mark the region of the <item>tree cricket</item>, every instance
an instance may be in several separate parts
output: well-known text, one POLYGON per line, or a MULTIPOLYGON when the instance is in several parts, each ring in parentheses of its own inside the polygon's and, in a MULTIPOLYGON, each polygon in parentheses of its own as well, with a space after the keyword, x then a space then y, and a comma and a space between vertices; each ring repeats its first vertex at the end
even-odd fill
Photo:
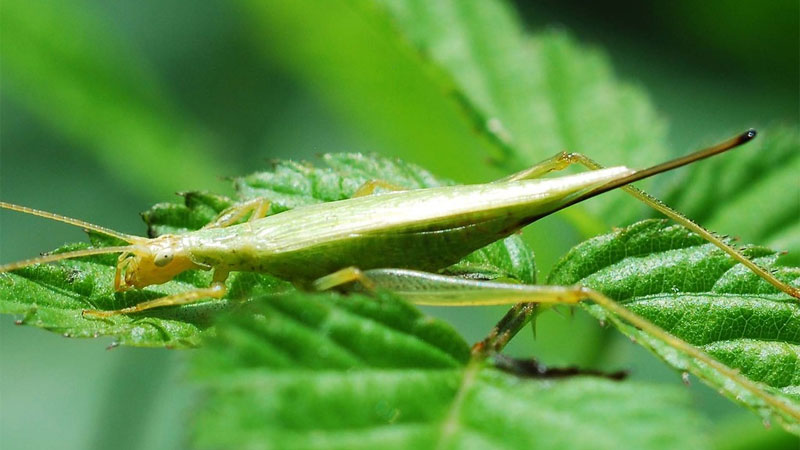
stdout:
POLYGON ((214 270, 210 287, 178 293, 117 310, 83 310, 84 316, 101 318, 121 314, 132 314, 159 307, 183 305, 207 298, 219 299, 227 295, 225 281, 232 270, 266 273, 288 280, 302 289, 325 290, 358 280, 367 287, 418 287, 418 292, 408 297, 419 304, 456 305, 480 305, 527 302, 574 302, 584 299, 615 303, 601 294, 578 287, 527 286, 523 293, 498 286, 488 283, 467 288, 486 287, 485 295, 465 296, 464 281, 450 286, 451 295, 425 295, 426 288, 442 281, 426 279, 422 272, 437 271, 453 264, 475 250, 507 236, 545 216, 618 187, 708 240, 778 289, 800 299, 799 289, 783 282, 718 237, 642 191, 628 184, 730 150, 755 138, 756 130, 749 130, 722 143, 640 171, 621 166, 605 168, 581 154, 561 153, 521 172, 490 183, 407 190, 371 195, 377 186, 392 187, 378 179, 367 183, 350 199, 301 207, 268 216, 269 199, 255 199, 230 207, 202 229, 182 234, 148 238, 124 234, 79 220, 0 201, 0 207, 71 224, 124 241, 130 245, 87 249, 38 257, 0 266, 0 274, 31 265, 93 255, 119 253, 114 280, 114 290, 121 291, 165 283, 186 270, 214 270), (545 174, 565 168, 576 162, 592 170, 557 178, 540 178, 545 174), (403 269, 383 273, 374 269, 403 269))
MULTIPOLYGON (((93 255, 119 253, 114 279, 114 290, 123 291, 164 283, 187 270, 213 270, 211 285, 113 310, 83 309, 83 317, 98 318, 137 313, 159 307, 184 305, 208 298, 221 299, 227 294, 226 279, 231 271, 260 272, 278 276, 305 290, 326 290, 356 282, 368 291, 385 288, 418 305, 456 306, 514 304, 484 340, 473 346, 473 356, 479 360, 498 354, 515 334, 531 320, 539 304, 574 304, 584 300, 592 301, 621 320, 731 380, 774 410, 800 421, 800 413, 768 393, 744 375, 624 307, 601 292, 579 286, 554 286, 467 279, 436 274, 479 248, 506 237, 541 218, 592 197, 619 188, 707 240, 780 291, 800 300, 800 289, 782 281, 723 240, 630 183, 728 151, 753 139, 757 133, 752 129, 716 145, 640 171, 621 166, 605 168, 582 154, 561 153, 527 169, 491 183, 406 190, 376 179, 366 183, 349 199, 300 207, 268 216, 269 199, 258 198, 227 208, 202 229, 178 235, 169 234, 148 238, 124 234, 91 223, 0 201, 0 207, 70 224, 127 242, 129 245, 86 249, 37 257, 0 266, 0 274, 28 266, 93 255), (591 170, 557 178, 541 178, 576 163, 591 170), (378 186, 395 192, 371 195, 378 186)), ((687 362, 678 367, 687 371, 687 362)))

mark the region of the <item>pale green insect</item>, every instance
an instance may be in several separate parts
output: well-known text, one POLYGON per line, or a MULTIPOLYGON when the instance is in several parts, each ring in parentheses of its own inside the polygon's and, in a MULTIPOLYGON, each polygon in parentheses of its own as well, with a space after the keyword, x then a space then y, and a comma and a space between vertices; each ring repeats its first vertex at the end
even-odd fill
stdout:
POLYGON ((68 223, 121 239, 131 245, 90 249, 45 256, 0 266, 0 274, 30 265, 90 255, 120 253, 115 276, 115 290, 122 291, 166 282, 185 270, 214 270, 210 287, 194 290, 111 311, 84 310, 86 316, 101 317, 139 312, 158 307, 191 303, 204 298, 222 298, 226 293, 225 279, 232 270, 271 273, 306 289, 328 289, 355 281, 367 289, 382 288, 392 290, 416 304, 459 306, 517 304, 483 341, 474 346, 475 354, 485 356, 500 351, 507 341, 531 319, 536 303, 573 303, 589 299, 629 323, 725 375, 774 408, 782 410, 800 420, 800 412, 791 410, 748 379, 691 345, 628 310, 601 293, 578 286, 542 286, 470 280, 424 272, 441 270, 485 245, 505 237, 544 216, 618 187, 708 240, 781 291, 800 299, 799 289, 781 281, 716 236, 644 192, 627 184, 727 151, 756 137, 753 129, 724 142, 677 159, 638 171, 623 167, 604 168, 583 155, 561 153, 529 169, 489 184, 443 187, 370 195, 376 186, 392 187, 378 180, 369 182, 351 199, 302 207, 265 217, 270 205, 267 199, 255 199, 222 212, 216 220, 200 230, 178 235, 165 235, 152 239, 128 235, 74 219, 0 201, 0 207, 68 223), (538 178, 576 162, 593 171, 557 178, 538 178), (249 215, 247 222, 236 224, 249 215))
MULTIPOLYGON (((304 288, 326 289, 358 279, 368 283, 358 269, 394 268, 435 271, 455 263, 475 250, 503 238, 542 217, 596 195, 620 187, 714 243, 784 292, 800 298, 799 290, 782 282, 718 238, 643 192, 625 185, 630 183, 728 150, 752 139, 756 131, 750 130, 741 135, 707 149, 640 171, 622 167, 603 168, 579 154, 560 154, 524 171, 489 184, 452 186, 368 195, 381 181, 369 182, 351 199, 302 207, 265 217, 269 207, 268 199, 256 199, 227 210, 203 229, 179 235, 165 235, 152 239, 128 235, 70 218, 7 203, 0 202, 1 207, 62 221, 127 241, 127 246, 90 249, 40 257, 0 266, 0 273, 30 265, 95 254, 120 253, 115 275, 115 290, 122 291, 166 282, 187 270, 214 270, 211 287, 186 292, 111 311, 85 310, 86 315, 101 317, 143 311, 155 307, 186 304, 205 298, 222 298, 226 293, 225 280, 231 271, 249 271, 273 274, 304 288), (576 161, 596 170, 574 175, 545 179, 539 178, 542 174, 561 169, 576 161), (248 222, 235 224, 249 215, 248 222)), ((452 298, 440 304, 465 303, 452 298)))

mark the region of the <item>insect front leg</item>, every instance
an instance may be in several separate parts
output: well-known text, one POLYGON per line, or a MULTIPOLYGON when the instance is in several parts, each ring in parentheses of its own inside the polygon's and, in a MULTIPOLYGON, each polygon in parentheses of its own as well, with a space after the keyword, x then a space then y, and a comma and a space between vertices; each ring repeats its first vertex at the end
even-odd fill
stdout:
POLYGON ((252 221, 264 217, 268 214, 271 202, 263 198, 256 198, 230 207, 222 211, 214 220, 202 228, 223 228, 235 224, 243 218, 249 213, 250 215, 248 221, 252 221))
POLYGON ((82 310, 82 316, 88 316, 101 318, 110 317, 116 315, 136 313, 155 308, 170 306, 177 306, 190 304, 206 298, 219 299, 225 296, 227 292, 227 288, 224 282, 227 277, 228 273, 220 271, 215 271, 211 285, 207 288, 200 288, 140 303, 133 306, 115 310, 82 310))
MULTIPOLYGON (((778 279, 769 271, 759 266, 740 251, 718 236, 667 205, 655 197, 631 185, 621 187, 625 192, 710 242, 732 257, 733 259, 747 267, 757 275, 783 292, 800 299, 800 289, 790 285, 778 279)), ((561 170, 573 164, 579 164, 591 170, 599 170, 605 167, 583 154, 562 152, 530 168, 498 181, 510 181, 537 178, 552 171, 561 170)))

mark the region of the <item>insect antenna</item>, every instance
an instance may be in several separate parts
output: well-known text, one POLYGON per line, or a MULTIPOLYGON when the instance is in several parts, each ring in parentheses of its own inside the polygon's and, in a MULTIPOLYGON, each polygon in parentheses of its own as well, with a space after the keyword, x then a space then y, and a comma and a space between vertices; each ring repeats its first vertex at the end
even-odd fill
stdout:
POLYGON ((57 214, 22 206, 0 201, 0 208, 7 209, 49 219, 65 223, 119 239, 132 244, 146 241, 146 238, 125 234, 100 226, 89 223, 81 220, 68 217, 57 214))
MULTIPOLYGON (((0 201, 0 208, 7 209, 53 220, 80 227, 86 230, 90 230, 104 235, 116 238, 131 244, 135 244, 144 242, 148 239, 142 237, 124 234, 101 226, 96 225, 80 220, 44 211, 0 201)), ((7 272, 31 265, 46 263, 67 259, 94 255, 129 252, 133 250, 133 245, 128 246, 120 246, 85 249, 55 254, 50 254, 3 265, 0 265, 0 273, 7 272)))
POLYGON ((31 265, 46 263, 62 260, 94 255, 128 252, 132 250, 133 246, 117 246, 115 247, 91 248, 55 254, 50 254, 3 265, 0 265, 0 273, 8 272, 31 265))

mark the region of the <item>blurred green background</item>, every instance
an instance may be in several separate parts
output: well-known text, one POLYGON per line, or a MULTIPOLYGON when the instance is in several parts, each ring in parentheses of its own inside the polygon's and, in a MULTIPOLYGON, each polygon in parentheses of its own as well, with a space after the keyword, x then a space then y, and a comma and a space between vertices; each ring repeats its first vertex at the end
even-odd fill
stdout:
MULTIPOLYGON (((250 1, 162 2, 5 0, 0 9, 0 199, 60 213, 131 233, 145 232, 137 214, 158 201, 177 200, 172 193, 193 189, 229 190, 223 177, 264 169, 272 158, 312 159, 323 152, 367 151, 403 157, 460 181, 483 181, 499 174, 483 164, 489 154, 473 139, 469 125, 402 51, 384 52, 380 39, 362 38, 326 17, 327 10, 309 8, 306 16, 295 16, 283 5, 259 9, 259 20, 250 1), (328 42, 323 50, 303 46, 332 30, 342 39, 328 42), (369 58, 380 58, 386 73, 370 72, 369 58)), ((514 4, 531 34, 551 26, 566 29, 581 42, 606 51, 619 78, 646 89, 659 113, 670 122, 669 141, 675 154, 749 127, 775 123, 800 124, 798 1, 758 3, 746 1, 617 2, 588 8, 580 2, 547 0, 514 4)), ((0 445, 4 448, 180 448, 186 445, 185 431, 196 393, 186 376, 188 352, 126 348, 104 351, 110 340, 75 341, 32 328, 14 326, 12 317, 2 317, 0 324, 0 445)), ((632 370, 634 379, 680 384, 680 376, 638 347, 604 331, 588 316, 547 313, 540 321, 535 342, 527 331, 518 337, 509 350, 518 355, 535 355, 550 364, 632 370)), ((713 420, 712 440, 720 448, 756 448, 770 444, 797 445, 780 430, 765 430, 757 417, 694 382, 691 388, 697 406, 713 420)), ((0 257, 3 263, 28 257, 85 236, 68 226, 6 212, 0 215, 0 257)), ((500 309, 429 310, 455 323, 469 341, 480 339, 504 311, 500 309)), ((559 256, 581 238, 576 231, 534 244, 543 275, 559 256)), ((561 227, 557 216, 539 225, 547 229, 561 227)))

